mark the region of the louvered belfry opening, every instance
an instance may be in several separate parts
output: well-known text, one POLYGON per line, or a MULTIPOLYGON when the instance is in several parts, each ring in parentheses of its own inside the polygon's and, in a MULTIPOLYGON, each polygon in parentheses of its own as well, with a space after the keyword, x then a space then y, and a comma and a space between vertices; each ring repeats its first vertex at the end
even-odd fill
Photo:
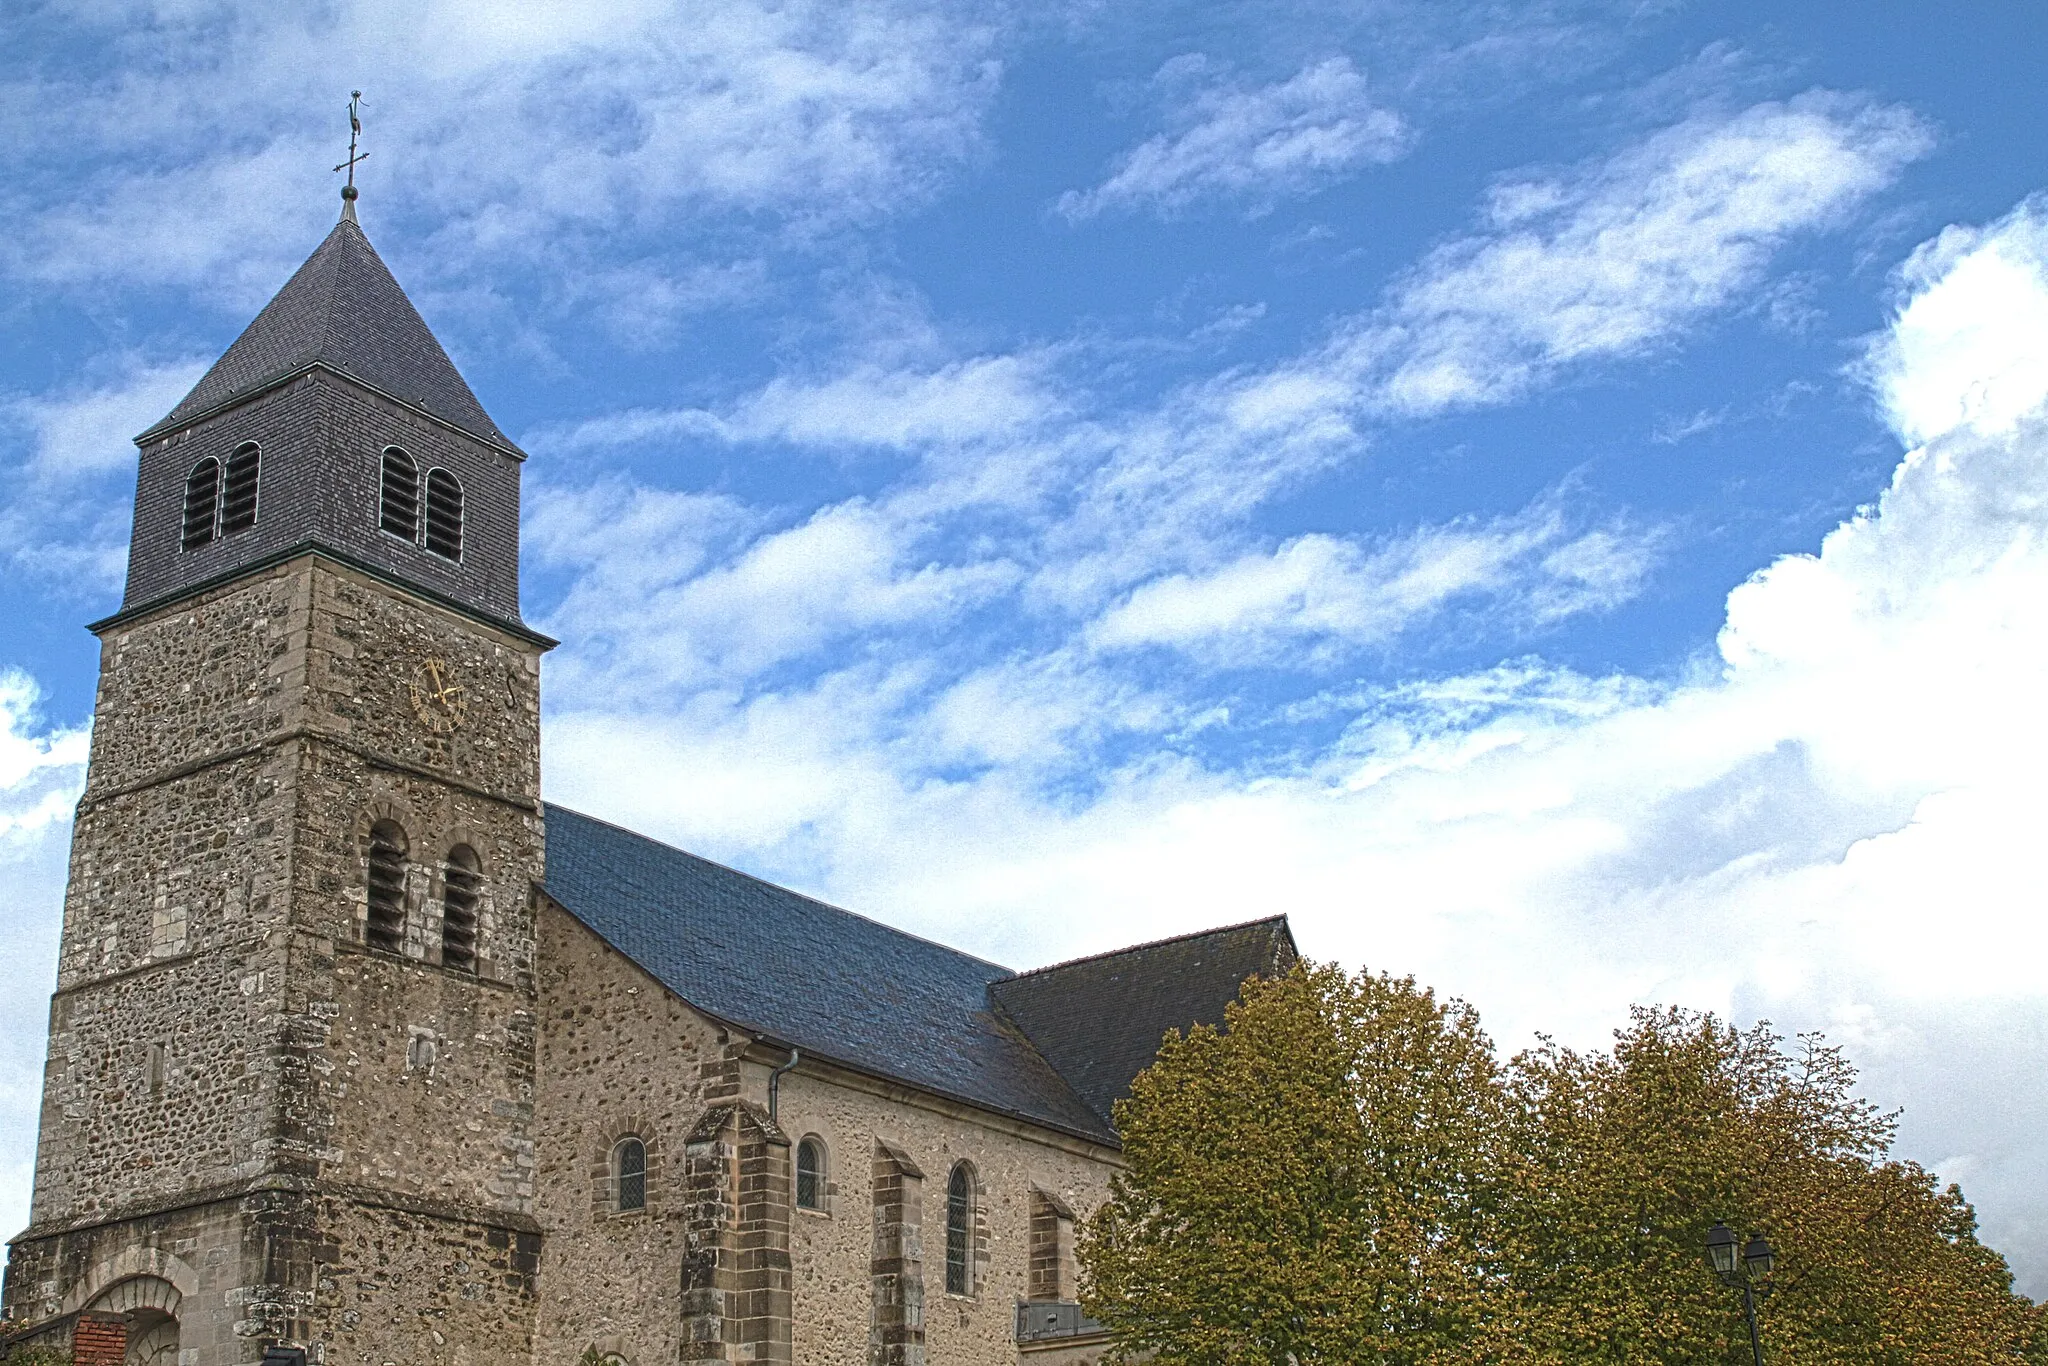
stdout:
POLYGON ((365 926, 365 941, 370 947, 396 952, 402 946, 405 918, 405 878, 409 845, 404 830, 392 821, 377 821, 370 833, 367 887, 367 918, 365 926))
POLYGON ((221 467, 218 460, 208 456, 196 464, 188 475, 185 488, 181 541, 183 549, 192 550, 212 542, 216 537, 221 467))
POLYGON ((477 911, 480 898, 481 872, 479 858, 469 845, 459 845, 450 851, 445 868, 442 931, 442 965, 472 973, 476 967, 477 911))
POLYGON ((255 443, 246 443, 235 451, 227 462, 221 503, 220 534, 224 536, 245 530, 255 525, 258 513, 258 495, 260 451, 255 443))
POLYGON ((462 553, 463 523, 463 492, 461 484, 450 471, 437 467, 429 472, 427 478, 425 518, 425 546, 429 552, 450 560, 460 560, 462 553))
POLYGON ((384 450, 382 461, 380 508, 380 529, 415 544, 419 537, 420 490, 418 465, 406 451, 394 446, 384 450))

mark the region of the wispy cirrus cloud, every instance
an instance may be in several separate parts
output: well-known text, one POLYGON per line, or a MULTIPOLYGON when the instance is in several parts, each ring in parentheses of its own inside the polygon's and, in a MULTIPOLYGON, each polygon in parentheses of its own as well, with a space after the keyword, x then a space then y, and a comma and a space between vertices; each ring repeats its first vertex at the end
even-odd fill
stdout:
POLYGON ((1213 661, 1235 664, 1323 659, 1362 646, 1382 645, 1462 602, 1484 604, 1487 612, 1538 625, 1613 606, 1633 596, 1653 564, 1656 536, 1612 527, 1572 531, 1554 499, 1509 518, 1431 526, 1377 545, 1324 534, 1301 535, 1271 550, 1249 553, 1206 573, 1169 575, 1143 583, 1088 627, 1088 640, 1100 650, 1164 646, 1213 661))
POLYGON ((1438 246, 1391 289, 1382 305, 1344 330, 1326 361, 1356 376, 1377 412, 1405 418, 1509 401, 1578 364, 1641 354, 1759 285, 1772 254, 1793 236, 1832 226, 1932 147, 1925 122, 1904 108, 1831 92, 1814 92, 1794 99, 1688 119, 1603 162, 1568 174, 1510 178, 1496 186, 1484 227, 1438 246))
POLYGON ((1110 407, 1059 345, 929 364, 854 362, 835 375, 778 379, 720 409, 636 410, 534 435, 538 448, 701 440, 847 450, 876 446, 926 455, 905 482, 868 501, 868 510, 956 570, 985 555, 1001 563, 1032 612, 1072 624, 1098 618, 1096 643, 1181 643, 1317 638, 1325 649, 1356 648, 1456 603, 1491 597, 1525 627, 1621 601, 1641 585, 1651 557, 1644 540, 1586 528, 1566 537, 1534 509, 1511 525, 1421 527, 1404 549, 1312 535, 1279 550, 1247 542, 1246 519, 1277 494, 1366 453, 1376 428, 1460 407, 1506 402, 1577 368, 1634 357, 1744 299, 1787 240, 1835 225, 1927 148, 1927 132, 1907 110, 1823 93, 1688 119, 1574 171, 1504 181, 1490 198, 1481 227, 1435 249, 1369 309, 1334 323, 1330 340, 1282 361, 1196 378, 1143 405, 1110 407))
POLYGON ((706 409, 640 409, 537 430, 524 438, 532 449, 569 452, 641 445, 656 441, 705 437, 727 442, 781 441, 812 448, 881 447, 910 451, 935 445, 1003 439, 1056 418, 1066 407, 1050 383, 1056 357, 1042 351, 973 357, 929 366, 886 366, 868 361, 818 378, 777 377, 722 413, 706 409))
POLYGON ((1168 130, 1121 155, 1106 179, 1091 190, 1065 192, 1057 203, 1058 212, 1074 222, 1112 212, 1178 213, 1206 200, 1239 203, 1255 214, 1279 198, 1310 192, 1364 166, 1396 160, 1412 146, 1413 133, 1396 113, 1371 102, 1365 78, 1345 56, 1307 65, 1288 79, 1256 87, 1225 81, 1201 84, 1208 64, 1200 57, 1175 59, 1154 80, 1169 90, 1168 130))
POLYGON ((130 354, 105 361, 98 381, 0 402, 14 440, 0 442, 0 558, 18 573, 71 592, 101 592, 117 586, 126 563, 135 454, 132 437, 174 407, 204 371, 205 363, 189 360, 152 365, 130 354))
POLYGON ((336 76, 332 104, 307 104, 306 71, 368 71, 365 215, 433 213, 432 260, 454 278, 486 260, 505 271, 589 254, 611 271, 637 254, 639 282, 618 303, 641 318, 663 298, 684 309, 755 287, 718 249, 714 219, 742 238, 811 233, 886 216, 923 201, 980 144, 980 120, 996 88, 1000 11, 971 16, 911 0, 844 8, 815 3, 698 5, 687 0, 534 8, 500 0, 413 4, 368 0, 302 10, 240 2, 190 7, 122 0, 45 17, 87 53, 108 42, 149 49, 111 83, 94 66, 47 60, 0 85, 0 106, 21 123, 34 108, 36 136, 6 140, 0 201, 14 225, 0 263, 13 276, 55 286, 169 286, 193 290, 238 310, 260 301, 296 262, 335 204, 329 171, 346 83, 336 76), (659 258, 646 245, 688 214, 701 220, 713 247, 712 260, 659 258))

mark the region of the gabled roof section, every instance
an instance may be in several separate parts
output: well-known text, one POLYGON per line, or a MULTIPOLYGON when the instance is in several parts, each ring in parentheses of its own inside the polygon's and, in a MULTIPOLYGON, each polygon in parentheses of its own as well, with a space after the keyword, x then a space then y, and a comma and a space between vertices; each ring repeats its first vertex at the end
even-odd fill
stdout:
POLYGON ((1223 1022, 1225 1005, 1236 999, 1246 977, 1283 974, 1299 957, 1284 915, 1240 925, 1187 935, 1048 967, 991 984, 991 999, 1033 1042, 1104 1123, 1110 1123, 1114 1103, 1128 1094, 1133 1078, 1153 1061, 1167 1031, 1223 1022))
POLYGON ((804 1053, 1096 1141, 1116 1142, 1105 1115, 1084 1102, 1038 1050, 990 1008, 989 986, 1012 976, 1010 970, 880 924, 551 803, 546 808, 546 891, 556 902, 691 1005, 732 1025, 796 1047, 804 1053))
POLYGON ((176 426, 233 401, 254 394, 316 363, 365 383, 481 439, 517 453, 517 449, 493 423, 351 215, 344 218, 177 407, 139 440, 176 426))

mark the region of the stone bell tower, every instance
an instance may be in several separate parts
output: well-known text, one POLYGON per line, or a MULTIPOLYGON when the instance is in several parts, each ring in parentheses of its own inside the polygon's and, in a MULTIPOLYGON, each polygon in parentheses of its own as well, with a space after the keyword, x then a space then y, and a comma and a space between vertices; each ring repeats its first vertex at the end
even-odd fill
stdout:
POLYGON ((493 424, 358 227, 352 200, 334 230, 181 404, 144 434, 124 605, 94 627, 103 650, 89 775, 76 820, 49 1045, 31 1226, 11 1243, 0 1335, 76 1343, 79 1353, 175 1366, 253 1364, 275 1349, 325 1363, 527 1363, 540 1238, 533 1219, 534 895, 544 856, 538 768, 540 656, 552 643, 521 624, 516 571, 521 453, 493 424))

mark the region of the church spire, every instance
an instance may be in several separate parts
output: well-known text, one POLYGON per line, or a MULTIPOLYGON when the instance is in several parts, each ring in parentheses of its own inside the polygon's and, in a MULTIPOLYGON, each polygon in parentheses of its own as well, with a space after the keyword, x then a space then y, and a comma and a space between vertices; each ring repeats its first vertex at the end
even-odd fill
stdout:
POLYGON ((260 393, 317 365, 347 376, 511 453, 517 449, 486 413, 355 220, 352 201, 346 201, 342 220, 190 393, 139 440, 181 427, 223 406, 260 393))

